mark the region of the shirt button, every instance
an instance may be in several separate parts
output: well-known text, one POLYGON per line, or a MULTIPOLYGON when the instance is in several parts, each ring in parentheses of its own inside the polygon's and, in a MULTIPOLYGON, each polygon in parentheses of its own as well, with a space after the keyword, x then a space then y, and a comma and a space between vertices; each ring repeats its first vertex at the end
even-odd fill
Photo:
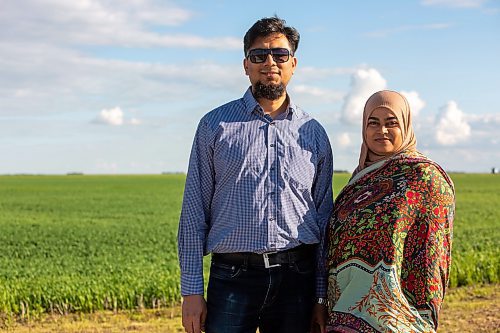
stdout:
POLYGON ((275 144, 270 144, 270 147, 275 147, 275 144))
POLYGON ((274 221, 275 219, 271 217, 270 219, 269 217, 269 221, 274 221))

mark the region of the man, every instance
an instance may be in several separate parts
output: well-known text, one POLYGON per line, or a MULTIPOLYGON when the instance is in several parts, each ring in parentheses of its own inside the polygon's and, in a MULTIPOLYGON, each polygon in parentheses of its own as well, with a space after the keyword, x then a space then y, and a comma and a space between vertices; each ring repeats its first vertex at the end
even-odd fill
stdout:
POLYGON ((333 157, 327 134, 319 124, 292 102, 286 91, 287 85, 296 68, 297 60, 294 55, 300 39, 299 33, 277 17, 259 19, 244 36, 244 69, 250 80, 251 86, 242 98, 224 105, 210 112, 201 119, 195 136, 190 159, 178 234, 179 257, 181 270, 182 322, 186 332, 197 333, 201 331, 221 333, 255 332, 258 326, 260 333, 294 332, 303 333, 311 328, 315 331, 325 332, 326 312, 324 301, 326 294, 326 278, 324 264, 324 236, 326 225, 333 207, 332 188, 333 157), (203 256, 208 253, 213 253, 206 303, 204 297, 203 256))

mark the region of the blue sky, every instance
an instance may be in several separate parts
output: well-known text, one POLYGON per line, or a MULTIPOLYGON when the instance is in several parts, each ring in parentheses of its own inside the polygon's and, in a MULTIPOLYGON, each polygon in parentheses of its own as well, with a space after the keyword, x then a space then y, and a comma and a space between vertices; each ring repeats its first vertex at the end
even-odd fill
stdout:
POLYGON ((337 1, 235 1, 73 0, 1 1, 0 26, 0 174, 30 173, 59 174, 82 172, 89 174, 152 173, 185 171, 197 122, 205 113, 222 104, 241 97, 249 84, 242 67, 242 38, 250 26, 259 18, 278 15, 300 31, 301 39, 297 54, 298 68, 287 90, 294 101, 323 124, 331 139, 335 156, 335 168, 352 171, 357 164, 360 142, 360 121, 363 104, 374 91, 385 89, 401 91, 409 98, 414 114, 414 123, 419 149, 450 171, 489 172, 492 167, 500 168, 500 2, 492 0, 337 1))

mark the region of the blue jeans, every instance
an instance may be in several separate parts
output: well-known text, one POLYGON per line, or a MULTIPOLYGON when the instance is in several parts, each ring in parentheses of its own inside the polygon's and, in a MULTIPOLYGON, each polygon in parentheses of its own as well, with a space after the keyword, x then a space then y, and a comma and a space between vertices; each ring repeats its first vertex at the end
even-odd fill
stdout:
POLYGON ((304 333, 309 331, 311 318, 311 313, 315 298, 315 260, 312 258, 272 268, 256 267, 248 264, 232 265, 212 259, 207 295, 207 308, 206 333, 255 333, 258 327, 261 333, 304 333))

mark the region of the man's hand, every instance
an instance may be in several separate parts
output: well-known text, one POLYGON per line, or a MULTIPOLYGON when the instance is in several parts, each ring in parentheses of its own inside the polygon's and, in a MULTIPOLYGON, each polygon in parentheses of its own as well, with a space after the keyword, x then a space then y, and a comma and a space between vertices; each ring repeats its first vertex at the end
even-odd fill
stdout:
POLYGON ((312 311, 311 325, 310 332, 313 333, 326 333, 327 310, 327 307, 323 304, 315 304, 312 311))
POLYGON ((182 324, 184 328, 187 333, 200 333, 201 331, 205 332, 205 322, 207 314, 207 309, 206 302, 203 295, 190 295, 183 297, 182 308, 182 324))

